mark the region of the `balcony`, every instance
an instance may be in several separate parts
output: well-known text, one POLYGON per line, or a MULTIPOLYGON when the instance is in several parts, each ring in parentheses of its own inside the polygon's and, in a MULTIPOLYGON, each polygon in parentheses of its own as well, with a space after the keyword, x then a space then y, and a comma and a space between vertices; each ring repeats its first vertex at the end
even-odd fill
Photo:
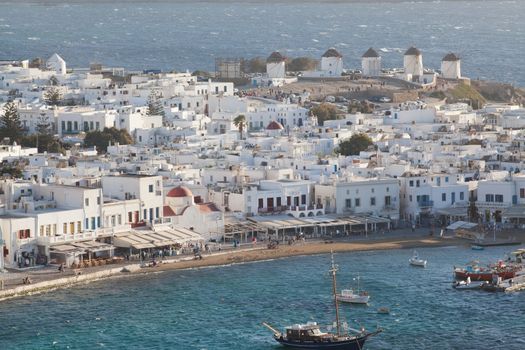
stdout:
POLYGON ((77 241, 84 240, 93 240, 97 238, 97 233, 94 231, 88 231, 80 233, 74 234, 70 234, 51 236, 42 236, 37 238, 38 245, 47 245, 59 243, 64 243, 77 241))
POLYGON ((424 209, 428 209, 433 207, 434 203, 432 200, 425 200, 423 201, 419 201, 418 204, 419 208, 424 209))
POLYGON ((476 201, 476 207, 479 208, 484 208, 488 209, 492 208, 503 209, 507 208, 511 206, 511 203, 499 202, 492 202, 480 201, 476 201))

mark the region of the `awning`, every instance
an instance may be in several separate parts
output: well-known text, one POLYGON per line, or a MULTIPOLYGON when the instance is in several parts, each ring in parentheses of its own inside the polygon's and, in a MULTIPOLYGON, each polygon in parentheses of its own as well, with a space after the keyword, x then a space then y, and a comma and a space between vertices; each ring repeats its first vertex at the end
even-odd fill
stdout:
POLYGON ((64 244, 60 245, 50 246, 50 252, 52 253, 69 254, 67 255, 74 254, 84 254, 85 250, 81 248, 75 246, 71 244, 64 244))
POLYGON ((464 217, 468 217, 468 212, 467 214, 468 208, 466 207, 454 207, 450 208, 446 208, 440 209, 437 212, 438 214, 447 216, 464 217))
POLYGON ((446 228, 450 230, 466 229, 470 229, 475 227, 479 224, 462 221, 457 221, 446 227, 446 228))
POLYGON ((86 241, 84 242, 75 242, 70 244, 74 246, 85 250, 92 253, 102 251, 106 251, 114 249, 114 247, 108 244, 99 242, 97 241, 86 241))
POLYGON ((525 218, 525 206, 514 206, 503 210, 502 217, 509 218, 525 218))
POLYGON ((188 242, 195 242, 204 239, 198 233, 181 227, 161 227, 154 230, 133 230, 126 232, 115 234, 113 241, 113 246, 124 248, 144 249, 169 246, 177 244, 182 244, 188 242))

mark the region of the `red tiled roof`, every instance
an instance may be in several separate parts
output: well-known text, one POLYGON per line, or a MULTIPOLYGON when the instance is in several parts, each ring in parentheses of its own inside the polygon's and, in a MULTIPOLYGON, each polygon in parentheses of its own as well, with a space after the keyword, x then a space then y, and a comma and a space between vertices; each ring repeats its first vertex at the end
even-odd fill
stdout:
POLYGON ((167 205, 163 207, 163 216, 165 217, 176 216, 176 214, 174 210, 169 206, 167 206, 167 205))
POLYGON ((192 192, 187 188, 183 186, 179 186, 179 187, 174 188, 169 191, 166 196, 169 197, 173 197, 177 198, 182 197, 188 197, 193 196, 192 192))

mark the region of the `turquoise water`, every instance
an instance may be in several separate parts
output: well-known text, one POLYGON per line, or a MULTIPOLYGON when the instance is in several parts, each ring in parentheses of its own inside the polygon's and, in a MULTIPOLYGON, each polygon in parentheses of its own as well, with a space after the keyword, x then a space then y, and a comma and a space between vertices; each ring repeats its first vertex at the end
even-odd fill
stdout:
MULTIPOLYGON (((110 279, 67 289, 0 302, 0 348, 4 350, 17 349, 249 349, 279 349, 272 341, 270 332, 260 325, 263 320, 279 326, 312 320, 325 324, 332 322, 333 312, 330 293, 331 281, 326 271, 329 264, 329 255, 317 255, 213 268, 164 272, 154 274, 110 279)), ((371 295, 371 306, 365 307, 342 305, 342 314, 356 327, 355 319, 370 330, 380 325, 385 331, 367 343, 366 349, 524 349, 525 342, 525 293, 506 295, 472 291, 456 291, 451 288, 452 266, 474 259, 489 261, 502 257, 510 249, 496 248, 478 252, 463 247, 419 249, 419 254, 430 262, 426 269, 409 267, 407 260, 412 253, 407 250, 343 253, 334 256, 340 268, 338 287, 348 286, 359 272, 362 284, 371 295), (391 315, 380 315, 375 312, 381 306, 390 307, 391 315)))
POLYGON ((462 57, 462 71, 467 77, 500 80, 525 86, 525 72, 522 57, 525 41, 524 1, 459 0, 449 1, 435 1, 429 0, 411 1, 289 0, 198 0, 0 0, 0 59, 17 59, 39 56, 48 57, 56 51, 73 67, 87 67, 90 62, 98 61, 106 65, 139 69, 149 68, 186 70, 203 69, 214 70, 214 58, 219 57, 266 57, 275 49, 290 57, 307 56, 319 58, 327 48, 334 46, 343 54, 346 66, 350 68, 360 67, 360 56, 371 46, 379 49, 386 67, 402 67, 402 53, 413 44, 422 49, 425 66, 440 68, 440 61, 447 52, 453 51, 462 57))

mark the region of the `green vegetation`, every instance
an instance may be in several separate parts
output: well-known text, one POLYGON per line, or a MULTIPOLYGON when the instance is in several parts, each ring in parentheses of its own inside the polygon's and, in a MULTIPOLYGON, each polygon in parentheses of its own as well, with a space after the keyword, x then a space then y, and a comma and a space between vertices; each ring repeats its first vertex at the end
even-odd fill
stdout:
POLYGON ((60 104, 63 98, 63 97, 59 89, 53 86, 52 87, 48 87, 43 97, 46 104, 53 106, 56 106, 60 104))
POLYGON ((238 128, 241 141, 243 138, 243 130, 245 129, 246 125, 246 119, 244 115, 243 114, 239 114, 233 121, 234 125, 238 128))
POLYGON ((21 140, 24 134, 24 130, 20 121, 20 117, 16 105, 11 101, 6 103, 4 107, 3 114, 0 118, 0 139, 8 137, 11 143, 15 142, 20 143, 21 140))
POLYGON ((105 153, 110 142, 112 143, 129 144, 133 143, 133 139, 128 132, 124 129, 118 129, 114 127, 110 128, 106 128, 102 131, 98 131, 88 132, 84 140, 84 145, 88 147, 96 146, 96 148, 100 154, 100 152, 105 153))
POLYGON ((466 101, 471 105, 473 109, 481 109, 486 102, 486 100, 477 90, 470 86, 466 84, 460 83, 453 89, 448 91, 452 97, 455 102, 466 101))
POLYGON ((374 105, 364 100, 359 102, 360 101, 351 102, 348 106, 348 113, 354 114, 359 112, 360 113, 373 113, 374 109, 374 105))
POLYGON ((430 92, 429 97, 434 98, 441 100, 443 100, 447 97, 445 93, 442 91, 435 91, 431 93, 430 92))
POLYGON ((318 60, 308 57, 300 57, 296 58, 287 60, 286 65, 286 70, 288 71, 295 72, 302 71, 315 70, 318 64, 318 60))
POLYGON ((373 142, 368 135, 362 133, 352 135, 349 139, 342 141, 339 145, 337 152, 338 153, 345 156, 354 155, 359 155, 360 152, 368 149, 372 144, 373 146, 373 142))
POLYGON ((266 71, 266 59, 260 57, 256 57, 248 60, 244 60, 242 64, 242 71, 246 73, 265 73, 266 71))
POLYGON ((6 165, 2 164, 0 167, 0 176, 3 177, 7 176, 13 178, 21 178, 22 176, 22 170, 20 166, 12 164, 8 164, 6 165))
POLYGON ((156 115, 165 116, 165 114, 161 99, 161 93, 154 90, 152 90, 149 95, 148 98, 147 105, 148 107, 147 114, 151 116, 156 115))
POLYGON ((329 120, 334 120, 339 119, 335 105, 328 103, 321 103, 320 105, 312 107, 310 110, 310 114, 317 117, 318 123, 320 126, 324 125, 324 121, 329 120))
POLYGON ((197 70, 192 73, 192 76, 204 77, 205 78, 210 78, 212 77, 211 73, 206 71, 201 70, 197 70))

